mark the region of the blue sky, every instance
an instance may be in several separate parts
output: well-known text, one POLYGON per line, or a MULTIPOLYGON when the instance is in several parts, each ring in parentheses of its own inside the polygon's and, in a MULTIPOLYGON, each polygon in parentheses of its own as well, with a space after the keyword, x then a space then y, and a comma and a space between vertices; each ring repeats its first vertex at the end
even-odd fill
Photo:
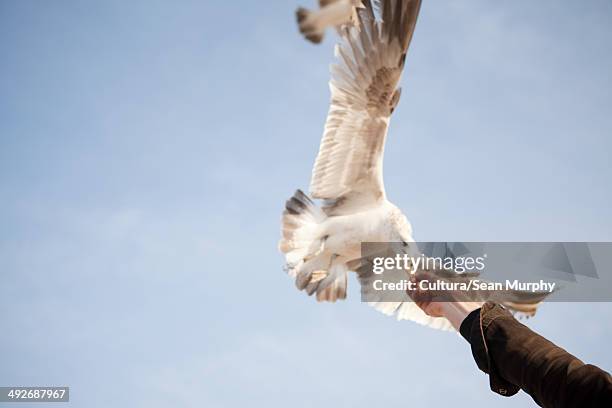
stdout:
MULTIPOLYGON (((525 393, 508 400, 490 393, 486 376, 477 370, 464 339, 388 318, 361 303, 354 279, 346 302, 322 306, 294 289, 276 249, 282 203, 297 188, 307 187, 328 106, 328 66, 332 59, 333 35, 316 48, 296 35, 293 2, 211 1, 23 1, 0 2, 0 322, 0 385, 71 385, 71 407, 161 407, 316 406, 366 407, 386 404, 476 406, 532 406, 525 393)), ((474 2, 424 1, 403 80, 403 97, 392 121, 385 157, 385 180, 389 198, 405 211, 419 240, 534 241, 612 241, 611 153, 612 149, 612 3, 602 0, 583 2, 530 1, 474 2)), ((604 304, 545 304, 529 325, 581 358, 610 370, 612 358, 606 347, 612 335, 612 306, 604 304)))

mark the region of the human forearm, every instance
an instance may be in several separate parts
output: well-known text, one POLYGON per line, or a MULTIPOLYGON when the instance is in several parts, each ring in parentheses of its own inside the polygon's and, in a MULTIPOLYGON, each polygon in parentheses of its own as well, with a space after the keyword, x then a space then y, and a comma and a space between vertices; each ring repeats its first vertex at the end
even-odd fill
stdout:
POLYGON ((461 333, 470 342, 474 359, 481 370, 489 374, 491 389, 495 392, 507 396, 515 394, 521 388, 533 397, 536 402, 545 407, 569 407, 612 406, 612 382, 608 373, 592 365, 586 365, 580 360, 520 323, 498 304, 486 303, 479 312, 470 316, 461 327, 461 333))
POLYGON ((480 308, 483 304, 482 302, 443 302, 441 306, 442 312, 445 318, 450 321, 450 322, 457 331, 459 331, 462 323, 469 314, 473 311, 480 308))

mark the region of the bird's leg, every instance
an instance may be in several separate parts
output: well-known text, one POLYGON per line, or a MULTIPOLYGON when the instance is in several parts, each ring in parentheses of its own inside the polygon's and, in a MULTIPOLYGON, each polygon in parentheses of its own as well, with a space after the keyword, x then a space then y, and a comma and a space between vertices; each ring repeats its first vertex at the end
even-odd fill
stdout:
POLYGON ((320 281, 327 277, 329 275, 329 271, 331 268, 333 262, 338 255, 336 254, 332 254, 330 258, 330 260, 326 269, 324 270, 317 270, 313 271, 311 278, 310 283, 315 283, 320 281))

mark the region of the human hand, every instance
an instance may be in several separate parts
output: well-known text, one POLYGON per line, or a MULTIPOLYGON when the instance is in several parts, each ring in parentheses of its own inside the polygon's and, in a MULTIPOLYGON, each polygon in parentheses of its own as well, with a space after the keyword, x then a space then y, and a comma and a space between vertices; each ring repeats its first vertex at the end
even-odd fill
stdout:
POLYGON ((428 315, 432 317, 444 317, 444 305, 445 301, 441 301, 441 295, 438 291, 428 290, 422 290, 420 283, 423 281, 431 281, 433 276, 428 272, 416 272, 411 274, 410 280, 413 284, 413 290, 408 289, 407 292, 408 296, 428 315))
MULTIPOLYGON (((482 306, 483 302, 477 301, 470 301, 466 294, 460 291, 446 290, 437 290, 427 289, 427 283, 442 279, 429 271, 418 271, 411 274, 412 290, 407 290, 408 296, 428 315, 432 317, 443 317, 449 320, 456 330, 459 330, 461 324, 468 314, 482 306)), ((443 279, 447 281, 450 279, 443 279)))

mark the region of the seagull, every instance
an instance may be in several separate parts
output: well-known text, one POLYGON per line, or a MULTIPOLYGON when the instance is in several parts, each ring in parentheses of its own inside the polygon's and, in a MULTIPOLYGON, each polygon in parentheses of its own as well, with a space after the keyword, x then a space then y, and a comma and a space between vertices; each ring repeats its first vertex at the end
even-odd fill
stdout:
MULTIPOLYGON (((384 0, 378 1, 362 0, 363 7, 357 10, 357 24, 344 26, 340 30, 341 40, 334 50, 338 61, 331 68, 331 103, 318 153, 311 176, 310 197, 299 189, 287 202, 282 216, 279 249, 284 255, 288 274, 295 279, 296 286, 310 295, 316 294, 317 301, 334 302, 347 297, 347 278, 350 271, 359 273, 362 263, 361 242, 395 242, 407 247, 414 243, 411 224, 399 208, 387 199, 383 181, 383 154, 390 118, 400 101, 401 89, 398 85, 404 68, 407 51, 412 38, 422 0, 384 0), (317 205, 312 199, 322 200, 322 205, 317 205)), ((428 316, 406 295, 405 300, 394 302, 369 302, 371 306, 384 313, 439 329, 453 330, 446 318, 428 316)), ((524 309, 531 311, 530 299, 524 309)))
POLYGON ((296 12, 297 19, 300 32, 310 41, 314 43, 319 43, 323 40, 324 33, 327 27, 335 27, 339 29, 344 26, 354 26, 358 23, 357 9, 365 7, 360 0, 319 0, 320 10, 313 11, 300 7, 296 12))

